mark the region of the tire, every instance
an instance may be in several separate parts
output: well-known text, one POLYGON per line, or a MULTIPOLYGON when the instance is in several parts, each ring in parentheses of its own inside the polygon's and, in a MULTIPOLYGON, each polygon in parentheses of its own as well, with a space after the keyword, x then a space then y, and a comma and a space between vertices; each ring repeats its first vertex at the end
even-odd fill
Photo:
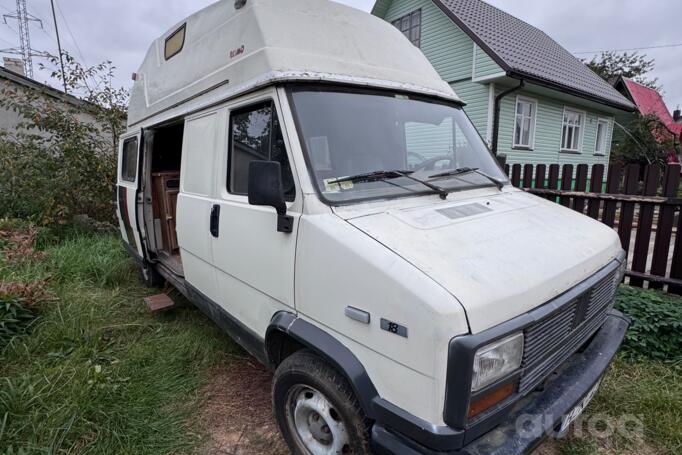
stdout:
POLYGON ((160 288, 165 284, 165 280, 162 276, 151 263, 145 261, 140 268, 140 275, 142 283, 148 288, 160 288))
POLYGON ((308 350, 301 350, 286 358, 278 367, 273 378, 272 393, 273 407, 278 426, 292 453, 298 455, 317 455, 322 453, 363 455, 371 453, 369 432, 370 424, 345 377, 338 372, 328 363, 308 350))

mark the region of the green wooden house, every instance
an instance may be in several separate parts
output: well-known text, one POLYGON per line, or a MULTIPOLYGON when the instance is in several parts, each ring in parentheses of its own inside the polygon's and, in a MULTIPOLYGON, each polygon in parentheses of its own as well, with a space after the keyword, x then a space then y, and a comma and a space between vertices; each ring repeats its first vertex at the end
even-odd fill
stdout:
POLYGON ((636 111, 632 103, 542 31, 507 13, 480 0, 377 0, 372 13, 395 25, 414 45, 419 47, 442 77, 466 103, 465 110, 480 133, 495 153, 508 155, 508 163, 608 164, 616 114, 636 111))

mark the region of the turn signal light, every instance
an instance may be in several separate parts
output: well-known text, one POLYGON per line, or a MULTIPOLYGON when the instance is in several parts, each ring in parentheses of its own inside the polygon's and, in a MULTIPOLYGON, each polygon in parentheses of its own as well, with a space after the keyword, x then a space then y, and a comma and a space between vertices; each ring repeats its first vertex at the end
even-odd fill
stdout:
POLYGON ((473 417, 490 408, 496 404, 501 402, 513 394, 515 387, 515 383, 510 383, 497 389, 478 398, 470 404, 468 415, 469 418, 473 417))

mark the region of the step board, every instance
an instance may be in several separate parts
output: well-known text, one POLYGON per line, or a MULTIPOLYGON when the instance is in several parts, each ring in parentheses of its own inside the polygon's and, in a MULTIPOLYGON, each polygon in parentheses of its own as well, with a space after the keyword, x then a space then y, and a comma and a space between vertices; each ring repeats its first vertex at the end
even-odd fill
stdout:
POLYGON ((151 313, 157 313, 169 310, 175 307, 175 302, 166 294, 159 294, 157 295, 149 296, 144 298, 144 301, 148 308, 151 313))

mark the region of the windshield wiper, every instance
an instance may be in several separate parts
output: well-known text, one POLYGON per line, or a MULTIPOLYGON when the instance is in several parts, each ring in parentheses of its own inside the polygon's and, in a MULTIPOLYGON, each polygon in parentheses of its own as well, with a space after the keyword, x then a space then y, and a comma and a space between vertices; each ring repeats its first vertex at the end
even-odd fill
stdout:
POLYGON ((383 170, 366 173, 363 173, 345 177, 340 177, 336 179, 327 181, 328 184, 337 184, 345 182, 358 183, 363 183, 403 177, 410 173, 412 171, 383 170))
POLYGON ((343 182, 360 183, 388 180, 403 177, 412 180, 421 184, 436 192, 442 199, 446 199, 448 192, 444 189, 438 186, 423 180, 416 178, 411 175, 415 171, 407 170, 383 170, 359 174, 351 176, 338 178, 327 182, 329 184, 339 184, 343 182))
POLYGON ((500 190, 505 186, 505 182, 489 175, 481 171, 477 168, 464 167, 457 169, 436 174, 429 176, 429 180, 435 180, 448 177, 454 177, 461 176, 472 173, 475 173, 482 176, 486 178, 493 183, 500 190))

